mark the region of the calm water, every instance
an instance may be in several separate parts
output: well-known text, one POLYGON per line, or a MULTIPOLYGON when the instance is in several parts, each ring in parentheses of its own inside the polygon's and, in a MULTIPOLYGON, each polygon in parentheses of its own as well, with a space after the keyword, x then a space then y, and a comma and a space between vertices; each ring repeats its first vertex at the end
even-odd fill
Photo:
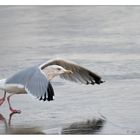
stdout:
MULTIPOLYGON (((9 126, 9 112, 7 102, 0 107, 0 134, 14 133, 15 134, 27 133, 36 134, 140 134, 140 57, 140 6, 0 6, 0 79, 9 77, 10 76, 18 71, 30 66, 41 63, 49 59, 59 57, 68 59, 76 62, 96 72, 106 80, 106 83, 101 85, 91 86, 81 85, 73 83, 57 78, 52 82, 55 92, 55 101, 51 102, 41 102, 36 100, 28 95, 17 95, 13 96, 12 101, 13 106, 22 110, 22 114, 17 114, 11 115, 11 120, 9 126)), ((0 96, 3 96, 3 92, 0 90, 0 96)))

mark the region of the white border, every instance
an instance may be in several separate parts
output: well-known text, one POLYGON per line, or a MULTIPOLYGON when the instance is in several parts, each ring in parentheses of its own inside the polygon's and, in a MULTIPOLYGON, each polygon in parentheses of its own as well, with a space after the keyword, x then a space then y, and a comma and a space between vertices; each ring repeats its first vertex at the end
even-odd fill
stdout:
POLYGON ((0 5, 140 5, 140 0, 0 0, 0 5))
MULTIPOLYGON (((140 0, 0 0, 0 5, 140 5, 140 0)), ((66 139, 69 140, 77 139, 84 140, 91 140, 96 139, 103 140, 101 139, 106 140, 104 139, 110 140, 114 139, 118 140, 118 138, 121 139, 125 139, 130 140, 130 139, 134 140, 139 140, 140 138, 140 136, 132 135, 134 136, 127 135, 123 135, 121 136, 117 135, 117 136, 115 135, 111 136, 113 135, 92 136, 87 135, 77 136, 69 136, 71 135, 65 136, 56 136, 58 135, 52 136, 49 135, 45 136, 37 136, 33 135, 27 136, 23 135, 13 136, 14 135, 10 136, 2 135, 1 134, 0 139, 19 140, 19 139, 22 140, 34 138, 32 139, 36 140, 40 139, 38 140, 54 139, 59 140, 57 139, 66 140, 66 139)))
POLYGON ((30 139, 39 140, 47 140, 45 139, 52 140, 79 140, 77 139, 84 140, 94 140, 92 139, 101 140, 116 140, 120 139, 118 140, 122 139, 125 140, 123 139, 132 140, 139 140, 140 138, 140 136, 136 135, 43 135, 45 136, 41 135, 15 135, 17 136, 13 135, 11 135, 5 136, 7 135, 3 136, 5 135, 1 136, 0 137, 2 139, 6 138, 4 139, 8 140, 6 139, 11 140, 11 139, 14 140, 23 140, 27 139, 26 140, 30 139))

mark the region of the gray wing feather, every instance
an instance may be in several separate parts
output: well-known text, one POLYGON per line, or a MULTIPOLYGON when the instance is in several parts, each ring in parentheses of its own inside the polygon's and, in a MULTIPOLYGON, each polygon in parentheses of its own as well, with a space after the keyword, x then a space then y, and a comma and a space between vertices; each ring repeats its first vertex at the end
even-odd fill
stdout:
POLYGON ((98 84, 105 82, 101 80, 103 79, 98 75, 91 71, 85 68, 71 62, 65 61, 66 60, 57 59, 55 60, 50 61, 43 65, 42 65, 41 69, 42 69, 50 65, 57 65, 61 66, 66 69, 69 70, 70 70, 74 73, 73 74, 69 74, 67 73, 61 74, 60 77, 65 79, 68 80, 76 82, 78 82, 86 84, 90 84, 94 85, 95 83, 98 84))
POLYGON ((11 77, 6 80, 6 83, 16 84, 20 84, 24 86, 25 86, 28 81, 29 81, 36 71, 37 67, 30 67, 30 68, 23 70, 17 73, 11 77))
POLYGON ((44 99, 44 94, 47 93, 48 83, 48 81, 46 77, 41 73, 39 69, 38 69, 32 77, 29 82, 26 83, 25 87, 29 92, 30 93, 37 97, 38 98, 43 97, 44 99))
POLYGON ((30 68, 29 68, 18 73, 11 77, 12 78, 7 79, 6 83, 16 84, 20 84, 24 86, 26 91, 27 91, 27 93, 31 94, 41 100, 49 100, 47 101, 53 100, 54 92, 52 87, 46 76, 44 75, 38 67, 32 67, 30 68), (48 89, 52 88, 51 89, 51 90, 48 89))

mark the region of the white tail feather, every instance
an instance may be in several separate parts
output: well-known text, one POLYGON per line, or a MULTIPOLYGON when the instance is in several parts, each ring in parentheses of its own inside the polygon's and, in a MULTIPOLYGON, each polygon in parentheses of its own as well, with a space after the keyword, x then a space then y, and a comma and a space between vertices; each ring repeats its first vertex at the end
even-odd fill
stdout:
POLYGON ((5 86, 6 79, 1 79, 0 82, 0 89, 3 89, 5 86))

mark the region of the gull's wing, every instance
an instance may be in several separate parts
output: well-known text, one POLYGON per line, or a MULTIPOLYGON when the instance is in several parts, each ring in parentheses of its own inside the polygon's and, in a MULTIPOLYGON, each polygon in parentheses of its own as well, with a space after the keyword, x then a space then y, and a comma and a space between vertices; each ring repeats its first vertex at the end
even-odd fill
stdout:
POLYGON ((25 88, 27 91, 41 100, 49 100, 47 101, 53 100, 54 92, 52 87, 50 83, 47 79, 47 78, 40 69, 37 69, 33 76, 32 77, 26 85, 25 88))
POLYGON ((53 100, 54 92, 51 84, 48 80, 45 74, 37 67, 33 67, 29 68, 25 70, 19 72, 10 78, 6 80, 6 83, 9 84, 17 84, 22 85, 24 86, 26 91, 27 91, 27 93, 31 94, 41 100, 45 100, 43 101, 49 100, 47 101, 53 100))
POLYGON ((50 65, 57 65, 61 66, 66 69, 69 70, 70 70, 74 73, 73 74, 69 73, 65 73, 60 75, 60 77, 66 79, 66 80, 70 80, 76 82, 78 82, 86 84, 96 84, 94 83, 99 84, 105 82, 103 81, 102 81, 101 77, 93 72, 89 70, 74 63, 67 61, 59 59, 55 59, 57 60, 51 60, 44 64, 39 67, 42 69, 50 65))

